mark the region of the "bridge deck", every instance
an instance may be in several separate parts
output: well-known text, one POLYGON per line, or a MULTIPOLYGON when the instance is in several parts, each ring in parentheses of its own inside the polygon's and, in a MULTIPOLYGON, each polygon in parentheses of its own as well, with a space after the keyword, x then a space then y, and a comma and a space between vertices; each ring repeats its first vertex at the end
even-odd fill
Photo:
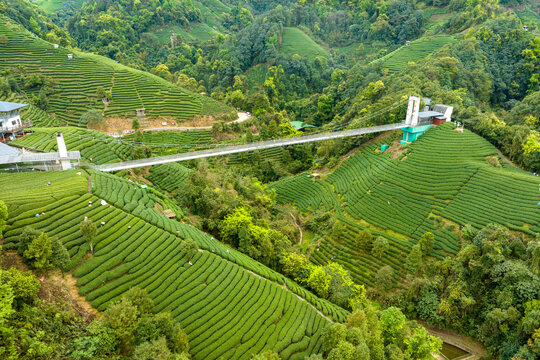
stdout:
POLYGON ((263 149, 325 140, 355 136, 372 133, 381 132, 404 128, 409 126, 403 123, 392 124, 347 130, 295 137, 264 141, 239 145, 218 147, 213 149, 203 150, 172 155, 136 160, 94 166, 94 169, 101 171, 108 172, 148 166, 167 163, 185 161, 194 159, 218 156, 263 149))

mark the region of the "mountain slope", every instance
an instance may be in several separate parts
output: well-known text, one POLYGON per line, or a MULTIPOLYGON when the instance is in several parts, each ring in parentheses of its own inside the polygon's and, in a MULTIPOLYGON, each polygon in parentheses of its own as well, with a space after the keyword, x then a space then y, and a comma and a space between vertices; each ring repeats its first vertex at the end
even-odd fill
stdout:
POLYGON ((397 279, 405 276, 405 259, 410 250, 424 233, 431 232, 435 234, 435 247, 431 255, 440 258, 457 252, 460 248, 459 227, 468 224, 480 228, 490 223, 495 222, 532 236, 540 231, 540 208, 538 204, 538 178, 524 172, 502 167, 496 156, 496 149, 484 139, 466 130, 462 133, 455 131, 452 124, 446 124, 430 130, 417 141, 404 148, 394 142, 390 151, 380 153, 380 144, 392 144, 388 139, 365 147, 347 159, 327 177, 317 180, 310 179, 305 173, 279 181, 271 186, 276 190, 279 202, 292 202, 304 212, 335 211, 338 218, 348 231, 340 238, 332 237, 325 238, 310 258, 317 263, 326 263, 330 260, 339 262, 350 271, 358 283, 374 284, 374 275, 383 265, 390 265, 394 270, 397 279), (355 242, 356 233, 368 227, 375 236, 383 236, 389 240, 391 247, 382 257, 375 256, 368 251, 359 250, 355 242))
POLYGON ((0 196, 5 199, 10 211, 9 227, 5 234, 5 248, 16 248, 19 235, 27 225, 61 239, 71 255, 71 267, 81 294, 100 310, 121 297, 131 286, 139 286, 147 290, 154 301, 154 312, 169 311, 189 334, 191 351, 195 359, 216 359, 222 356, 229 359, 247 359, 264 349, 274 349, 284 359, 300 359, 321 349, 321 333, 329 323, 329 317, 343 321, 347 315, 346 311, 304 290, 290 280, 284 283, 283 277, 246 256, 227 247, 198 230, 178 222, 169 220, 154 209, 154 202, 145 189, 112 175, 90 172, 95 194, 83 194, 86 189, 86 172, 79 175, 73 171, 54 173, 0 174, 1 189, 6 189, 9 183, 21 184, 16 188, 9 187, 10 196, 0 191, 0 196), (88 258, 89 246, 82 237, 78 225, 86 217, 99 225, 98 235, 93 242, 95 253, 88 258), (188 257, 181 245, 187 237, 195 240, 199 248, 195 255, 188 257), (35 198, 27 196, 29 189, 50 191, 50 196, 35 198), (69 190, 58 188, 57 184, 72 184, 69 190), (107 205, 100 205, 101 199, 106 199, 107 205))
MULTIPOLYGON (((0 26, 0 35, 7 37, 7 45, 0 48, 0 67, 7 69, 21 69, 26 74, 40 74, 52 79, 52 92, 49 96, 47 112, 53 114, 65 124, 77 125, 81 114, 92 108, 101 110, 106 117, 133 117, 137 108, 145 108, 147 116, 153 118, 166 117, 180 121, 189 119, 196 115, 208 115, 231 112, 228 107, 213 100, 187 91, 151 74, 129 68, 103 57, 62 48, 55 49, 52 44, 36 37, 2 16, 0 26), (97 93, 98 87, 102 87, 111 97, 106 105, 102 102, 97 93), (73 59, 69 60, 67 54, 73 54, 73 59)), ((29 97, 36 94, 30 89, 25 96, 29 97)))

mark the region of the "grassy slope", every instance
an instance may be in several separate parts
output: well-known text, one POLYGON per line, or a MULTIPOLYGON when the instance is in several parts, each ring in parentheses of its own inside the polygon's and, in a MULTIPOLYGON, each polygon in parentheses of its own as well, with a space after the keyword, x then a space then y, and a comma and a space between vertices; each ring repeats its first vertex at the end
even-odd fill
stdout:
POLYGON ((53 13, 64 8, 64 3, 76 9, 80 9, 85 1, 83 0, 35 0, 33 3, 41 8, 48 13, 53 13))
POLYGON ((213 39, 216 35, 220 34, 223 29, 221 24, 222 14, 230 12, 230 8, 219 0, 200 0, 193 2, 195 7, 201 11, 202 23, 196 24, 190 24, 189 28, 177 25, 169 26, 159 29, 153 32, 157 37, 160 43, 164 44, 170 42, 171 31, 173 31, 181 36, 186 40, 208 41, 213 39))
POLYGON ((312 59, 317 56, 328 56, 328 52, 298 28, 283 28, 282 41, 280 51, 285 54, 290 55, 298 54, 298 55, 312 59))
POLYGON ((395 271, 397 279, 405 275, 404 265, 406 257, 411 248, 426 231, 435 233, 435 249, 431 256, 440 257, 455 253, 459 248, 458 227, 469 223, 480 228, 491 222, 497 222, 517 231, 532 234, 540 232, 540 208, 538 204, 538 178, 523 172, 494 167, 487 164, 486 157, 496 154, 496 149, 484 139, 467 131, 463 134, 454 131, 450 123, 430 130, 417 141, 408 146, 407 152, 399 159, 394 159, 385 153, 376 153, 381 143, 369 145, 346 160, 326 178, 314 181, 304 173, 275 183, 272 187, 277 191, 279 202, 292 202, 305 212, 313 212, 317 210, 334 211, 349 231, 337 241, 327 237, 312 254, 312 260, 317 263, 325 263, 333 258, 351 271, 357 281, 372 284, 377 270, 384 265, 390 265, 395 271), (375 236, 383 235, 391 241, 391 250, 381 258, 377 258, 368 253, 357 250, 354 241, 355 233, 366 227, 370 227, 375 236))
POLYGON ((254 66, 247 70, 245 74, 249 85, 249 91, 251 92, 260 87, 264 84, 267 75, 268 69, 267 65, 263 64, 259 64, 254 66))
POLYGON ((54 93, 51 97, 47 111, 68 124, 77 124, 81 114, 91 108, 103 110, 106 116, 133 117, 137 108, 146 108, 147 117, 171 117, 182 121, 199 114, 206 114, 200 111, 205 108, 211 109, 213 114, 220 112, 229 113, 231 109, 222 104, 175 86, 160 78, 151 74, 129 68, 104 57, 62 48, 54 49, 50 43, 36 37, 4 18, 0 20, 0 34, 6 35, 9 39, 8 46, 0 48, 0 68, 11 68, 24 66, 26 72, 40 73, 54 78, 54 93), (107 107, 96 97, 96 89, 100 86, 112 91, 112 100, 107 107), (201 102, 213 102, 215 106, 203 107, 201 102), (67 59, 68 53, 74 53, 74 60, 67 59))
POLYGON ((285 359, 302 359, 307 355, 321 350, 320 335, 329 322, 321 313, 343 321, 347 312, 309 293, 290 280, 284 287, 283 277, 246 256, 227 247, 198 230, 178 222, 169 220, 154 209, 151 194, 134 184, 111 175, 93 172, 91 176, 95 194, 85 194, 87 187, 86 172, 79 175, 71 171, 51 173, 0 174, 0 197, 6 200, 11 215, 5 237, 5 248, 12 248, 16 246, 18 236, 24 227, 30 226, 58 237, 64 242, 72 258, 73 275, 78 278, 79 291, 96 307, 102 310, 131 287, 137 285, 148 290, 155 303, 154 311, 170 311, 186 330, 190 338, 191 352, 196 360, 224 358, 250 359, 252 353, 274 348, 285 359), (88 244, 82 239, 78 225, 86 216, 100 225, 94 244, 95 252, 93 257, 85 257, 89 249, 88 244), (187 237, 195 239, 200 249, 190 263, 178 245, 187 237), (111 205, 101 206, 100 199, 104 199, 111 205), (31 195, 36 189, 39 196, 31 195), (45 214, 35 218, 37 212, 45 214))
POLYGON ((381 62, 381 66, 389 69, 390 72, 395 72, 403 70, 407 67, 408 62, 415 62, 420 60, 449 43, 456 41, 455 38, 449 35, 437 35, 433 36, 426 36, 411 42, 410 46, 403 46, 380 59, 376 60, 377 62, 381 62))

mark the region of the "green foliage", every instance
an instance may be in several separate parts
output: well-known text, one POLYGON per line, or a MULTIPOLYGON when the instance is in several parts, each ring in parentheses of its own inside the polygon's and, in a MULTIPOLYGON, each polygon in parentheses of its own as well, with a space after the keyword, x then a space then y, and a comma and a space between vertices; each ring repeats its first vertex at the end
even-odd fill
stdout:
POLYGON ((271 350, 267 350, 259 354, 253 355, 251 358, 251 360, 279 360, 282 358, 277 353, 271 350))
POLYGON ((85 113, 81 116, 79 123, 82 125, 87 126, 90 128, 93 128, 99 125, 104 122, 104 118, 102 115, 98 110, 94 109, 90 109, 85 113))
POLYGON ((415 274, 421 269, 423 263, 422 262, 422 251, 420 245, 416 244, 418 245, 413 246, 406 260, 406 267, 408 272, 414 275, 415 274))
POLYGON ((9 297, 13 299, 13 303, 12 304, 13 308, 18 309, 24 305, 22 304, 32 304, 35 300, 40 287, 40 282, 35 278, 31 272, 23 272, 12 267, 7 270, 0 270, 0 280, 6 293, 10 293, 9 297))
POLYGON ((0 239, 5 228, 6 221, 8 217, 8 209, 6 205, 3 201, 0 201, 0 239))
POLYGON ((78 360, 90 360, 105 355, 112 354, 115 350, 116 338, 113 329, 106 326, 104 322, 95 320, 89 324, 87 328, 88 334, 75 340, 74 345, 75 349, 72 354, 73 357, 78 360))
POLYGON ((58 268, 64 271, 68 270, 71 259, 69 254, 67 250, 61 241, 56 237, 51 238, 52 257, 51 261, 53 266, 58 268))
POLYGON ((428 232, 424 234, 423 234, 420 239, 418 243, 420 246, 423 256, 426 257, 430 255, 433 250, 434 245, 435 241, 433 233, 429 232, 428 232))
POLYGON ((378 236, 373 243, 372 250, 371 248, 371 253, 375 256, 379 258, 383 257, 385 254, 390 248, 390 244, 386 238, 382 236, 378 236))
POLYGON ((133 353, 133 360, 166 360, 171 359, 172 355, 171 351, 167 347, 166 341, 164 338, 160 338, 150 341, 152 342, 145 342, 141 344, 136 347, 133 353))
POLYGON ((328 298, 328 293, 332 276, 326 273, 322 267, 314 267, 311 271, 308 277, 306 282, 308 286, 312 289, 320 296, 324 298, 328 298))
POLYGON ((40 236, 41 234, 40 232, 30 227, 26 227, 21 234, 19 239, 18 248, 18 252, 20 256, 23 256, 32 242, 40 236))
POLYGON ((31 264, 29 265, 39 271, 47 269, 51 266, 52 253, 53 255, 51 239, 45 233, 41 233, 38 237, 31 242, 27 249, 24 253, 24 260, 31 264))
POLYGON ((339 343, 346 340, 347 334, 347 327, 342 324, 334 324, 336 325, 329 326, 324 330, 322 342, 323 344, 323 348, 327 354, 331 349, 335 348, 339 343))
POLYGON ((371 305, 366 306, 357 308, 354 312, 350 314, 345 325, 341 324, 335 324, 326 328, 322 335, 323 349, 327 359, 360 359, 401 360, 406 358, 415 359, 430 359, 432 353, 436 353, 442 348, 442 341, 435 337, 429 336, 426 329, 413 322, 408 322, 400 309, 393 306, 382 311, 376 309, 371 305))
POLYGON ((370 252, 372 250, 373 242, 373 236, 370 230, 369 229, 365 229, 358 232, 355 238, 355 244, 359 250, 362 250, 366 252, 370 252))
POLYGON ((411 357, 412 359, 427 360, 432 358, 432 354, 440 350, 442 346, 442 340, 438 338, 429 335, 427 331, 424 327, 418 327, 414 329, 413 333, 405 342, 407 346, 407 352, 411 357))
POLYGON ((147 291, 138 287, 133 287, 124 295, 124 299, 130 302, 134 306, 136 306, 140 316, 146 315, 152 313, 153 305, 153 301, 148 295, 147 291))
MULTIPOLYGON (((28 74, 42 74, 51 78, 55 86, 48 89, 55 94, 47 94, 48 102, 47 111, 54 114, 60 120, 72 125, 78 125, 82 115, 89 109, 95 108, 106 117, 132 118, 135 109, 145 108, 147 116, 157 117, 172 116, 179 120, 191 119, 196 114, 219 114, 228 113, 232 110, 223 104, 207 98, 203 107, 201 95, 191 93, 152 75, 138 71, 97 55, 80 53, 75 53, 72 61, 67 58, 67 53, 74 53, 74 50, 63 48, 53 49, 51 43, 67 46, 58 39, 48 39, 48 42, 25 35, 15 27, 5 25, 13 22, 4 17, 0 29, 0 35, 6 35, 10 40, 7 46, 1 48, 0 54, 5 61, 3 65, 8 69, 23 66, 28 74), (110 89, 111 95, 107 107, 95 96, 98 88, 110 89), (24 51, 17 45, 24 44, 24 51), (137 92, 138 96, 133 96, 133 91, 137 92)), ((24 90, 29 98, 33 98, 34 92, 24 90)), ((47 122, 55 120, 43 115, 47 122)))
POLYGON ((388 265, 386 265, 378 270, 375 276, 375 283, 378 288, 384 291, 388 291, 392 286, 394 282, 394 270, 388 265))
POLYGON ((123 299, 123 300, 110 306, 103 314, 103 321, 105 325, 113 330, 116 341, 115 347, 116 345, 122 354, 129 354, 135 344, 135 330, 138 324, 139 311, 136 306, 132 304, 129 300, 123 299))
MULTIPOLYGON (((520 354, 531 354, 534 341, 530 339, 531 324, 536 324, 533 301, 540 289, 540 281, 535 271, 534 251, 537 247, 535 241, 514 235, 500 225, 490 224, 484 228, 465 237, 463 246, 455 258, 439 261, 432 265, 433 273, 414 280, 414 284, 406 292, 406 307, 413 310, 415 315, 429 322, 442 326, 458 327, 480 339, 493 355, 514 356, 521 345, 520 354), (435 285, 444 278, 443 286, 435 285), (527 330, 520 325, 527 323, 527 330)), ((427 348, 421 351, 426 352, 427 348)))
POLYGON ((198 247, 197 243, 193 240, 189 238, 183 240, 180 244, 180 250, 185 253, 188 260, 190 260, 196 255, 198 251, 198 247))
POLYGON ((151 157, 152 151, 150 147, 146 146, 136 146, 138 147, 134 147, 132 151, 131 156, 133 159, 143 159, 151 157))
POLYGON ((133 118, 131 128, 136 131, 140 129, 140 123, 138 119, 139 118, 133 118))
POLYGON ((80 223, 79 226, 81 232, 84 239, 88 242, 90 249, 90 250, 93 254, 93 241, 96 236, 98 231, 97 227, 93 222, 92 220, 86 220, 86 219, 80 223))
POLYGON ((399 308, 391 307, 381 312, 381 318, 380 316, 382 336, 386 345, 392 343, 397 345, 401 344, 405 341, 406 331, 406 318, 399 308))

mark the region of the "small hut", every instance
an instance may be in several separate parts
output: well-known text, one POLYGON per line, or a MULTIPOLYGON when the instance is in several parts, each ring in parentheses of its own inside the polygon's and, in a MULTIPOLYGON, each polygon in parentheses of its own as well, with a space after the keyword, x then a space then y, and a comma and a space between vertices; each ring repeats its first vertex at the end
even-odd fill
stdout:
POLYGON ((53 44, 53 47, 56 49, 60 48, 59 47, 59 45, 57 44, 53 44))
POLYGON ((67 54, 67 58, 70 60, 73 59, 73 54, 69 53, 71 54, 67 54))
POLYGON ((166 210, 165 211, 164 209, 163 214, 166 216, 170 219, 174 220, 176 215, 175 214, 172 210, 168 209, 166 210))

